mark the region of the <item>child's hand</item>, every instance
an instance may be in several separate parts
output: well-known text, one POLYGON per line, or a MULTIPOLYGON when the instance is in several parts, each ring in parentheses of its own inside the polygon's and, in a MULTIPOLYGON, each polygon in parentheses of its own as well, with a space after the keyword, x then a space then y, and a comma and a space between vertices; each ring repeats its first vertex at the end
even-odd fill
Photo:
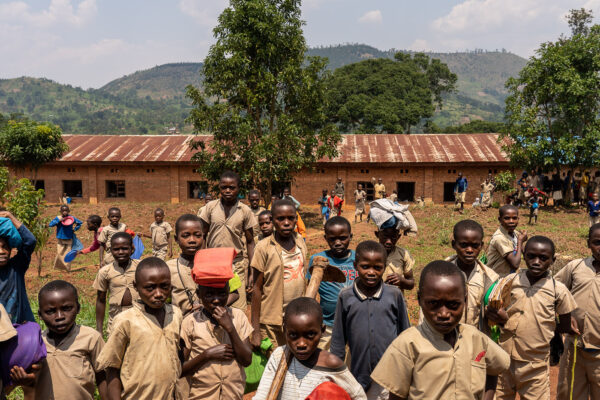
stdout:
POLYGON ((261 344, 262 340, 262 336, 260 332, 260 330, 254 330, 250 337, 250 343, 253 349, 255 350, 260 349, 261 344))
POLYGON ((23 368, 19 366, 15 366, 11 369, 10 374, 11 379, 16 385, 27 386, 33 386, 35 383, 38 374, 41 368, 41 363, 31 365, 31 373, 27 373, 23 368))
POLYGON ((233 349, 232 349, 231 345, 227 344, 219 344, 221 345, 214 346, 204 351, 205 355, 209 360, 222 361, 227 361, 233 359, 234 355, 233 349))
POLYGON ((390 274, 386 279, 385 283, 396 286, 400 286, 401 282, 402 282, 401 277, 397 274, 393 273, 395 274, 390 274))
POLYGON ((570 332, 567 333, 571 334, 576 335, 581 335, 580 331, 579 330, 577 322, 573 316, 571 316, 571 324, 570 328, 571 328, 570 332))
POLYGON ((0 211, 0 217, 5 218, 13 219, 11 218, 13 217, 12 214, 8 211, 0 211))
POLYGON ((528 239, 527 233, 528 232, 524 231, 517 235, 517 240, 523 243, 528 239))
POLYGON ((504 308, 498 309, 500 310, 488 306, 486 309, 485 314, 488 319, 498 324, 503 325, 507 322, 509 318, 507 313, 505 309, 504 308))
POLYGON ((215 319, 224 330, 229 333, 235 329, 230 315, 225 307, 217 306, 212 314, 215 319))

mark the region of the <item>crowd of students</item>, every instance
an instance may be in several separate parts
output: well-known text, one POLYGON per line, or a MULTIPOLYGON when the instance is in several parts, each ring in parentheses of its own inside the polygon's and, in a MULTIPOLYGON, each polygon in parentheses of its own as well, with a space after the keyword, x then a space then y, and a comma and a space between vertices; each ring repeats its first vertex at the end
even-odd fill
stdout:
MULTIPOLYGON (((420 314, 418 325, 411 326, 403 293, 414 289, 414 257, 397 243, 403 234, 394 226, 378 227, 373 237, 351 250, 352 228, 348 220, 338 215, 325 220, 324 236, 329 248, 310 256, 304 238, 297 230, 298 204, 288 197, 276 200, 267 211, 260 206, 260 192, 249 192, 249 206, 239 201, 239 176, 225 171, 219 182, 220 195, 194 214, 179 215, 174 226, 174 239, 181 253, 172 260, 171 226, 167 224, 163 210, 157 208, 151 228, 152 256, 138 261, 131 258, 135 250, 131 233, 122 222, 119 208, 108 210, 109 224, 101 229, 98 215, 87 218, 87 228, 94 232, 94 243, 82 253, 100 249, 100 269, 92 286, 97 290, 96 329, 75 324, 80 308, 77 288, 63 279, 47 283, 38 293, 39 318, 47 328, 42 335, 48 356, 28 369, 15 366, 9 372, 8 389, 21 385, 27 399, 92 399, 96 389, 102 399, 243 399, 247 367, 268 338, 271 343, 268 361, 253 399, 270 399, 271 386, 277 385, 277 371, 286 352, 292 353, 277 399, 300 400, 318 398, 318 390, 330 390, 332 382, 339 394, 320 398, 334 399, 513 399, 550 399, 549 360, 553 337, 565 338, 557 389, 559 399, 600 399, 600 294, 598 283, 600 267, 600 224, 591 225, 587 242, 592 256, 572 261, 552 277, 549 270, 555 259, 555 246, 549 238, 518 231, 519 209, 511 204, 499 208, 499 227, 488 244, 485 264, 481 259, 485 241, 483 228, 475 220, 462 220, 453 227, 452 257, 430 262, 421 271, 417 292, 420 314), (337 267, 344 275, 343 283, 324 279, 318 288, 317 300, 304 296, 315 267, 337 267), (107 298, 109 319, 104 322, 107 298), (490 300, 498 287, 500 295, 490 300), (250 302, 250 319, 245 313, 250 302)), ((0 217, 0 347, 15 337, 12 324, 35 320, 25 290, 25 274, 36 242, 29 230, 9 213, 2 210, 0 217)), ((77 226, 64 205, 54 223, 60 241, 68 241, 77 226)), ((69 243, 59 242, 59 258, 69 243)))

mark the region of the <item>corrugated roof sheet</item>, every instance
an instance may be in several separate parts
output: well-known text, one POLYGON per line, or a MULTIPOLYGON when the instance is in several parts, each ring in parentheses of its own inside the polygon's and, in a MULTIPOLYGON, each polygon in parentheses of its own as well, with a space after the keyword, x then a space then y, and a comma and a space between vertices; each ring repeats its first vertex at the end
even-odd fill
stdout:
MULTIPOLYGON (((377 135, 342 135, 342 140, 339 145, 339 155, 332 159, 321 159, 320 163, 431 163, 508 163, 508 158, 497 142, 497 134, 379 134, 377 135)), ((63 135, 70 149, 58 162, 122 163, 164 163, 189 162, 194 152, 189 147, 191 140, 201 138, 208 140, 211 136, 170 135, 63 135)))

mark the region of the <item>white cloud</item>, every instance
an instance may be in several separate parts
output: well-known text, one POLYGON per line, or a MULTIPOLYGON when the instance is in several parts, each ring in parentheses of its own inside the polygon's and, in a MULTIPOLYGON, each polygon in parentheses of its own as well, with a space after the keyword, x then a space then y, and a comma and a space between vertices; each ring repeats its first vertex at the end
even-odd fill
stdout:
POLYGON ((229 2, 226 0, 180 0, 178 6, 183 13, 195 19, 200 24, 211 28, 217 24, 218 17, 224 9, 228 6, 229 2))
POLYGON ((358 19, 359 22, 365 24, 378 24, 382 23, 383 18, 380 10, 373 10, 367 12, 358 19))
POLYGON ((417 51, 430 51, 431 49, 427 41, 428 40, 420 39, 416 39, 408 48, 408 50, 417 51))
POLYGON ((95 16, 97 12, 96 0, 84 0, 75 5, 71 0, 51 0, 50 4, 48 8, 39 12, 32 12, 30 6, 26 3, 22 1, 18 1, 2 4, 0 4, 0 22, 15 24, 23 24, 32 25, 38 28, 48 27, 60 24, 66 24, 81 27, 95 16))

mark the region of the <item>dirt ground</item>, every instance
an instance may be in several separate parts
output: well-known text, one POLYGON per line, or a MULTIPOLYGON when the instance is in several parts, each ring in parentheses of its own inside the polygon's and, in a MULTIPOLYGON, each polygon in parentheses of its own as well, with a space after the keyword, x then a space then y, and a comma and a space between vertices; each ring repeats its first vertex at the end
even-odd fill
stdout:
MULTIPOLYGON (((442 259, 453 254, 450 244, 453 226, 458 220, 470 218, 478 221, 485 229, 486 243, 498 226, 496 209, 491 209, 486 212, 476 209, 467 208, 462 216, 453 210, 452 206, 440 205, 427 205, 422 208, 410 207, 419 227, 419 234, 415 237, 402 237, 398 245, 407 248, 416 260, 415 275, 418 282, 419 271, 427 263, 436 259, 442 259)), ((527 231, 529 235, 542 234, 548 236, 555 242, 559 259, 567 260, 589 254, 586 244, 587 228, 587 216, 583 209, 549 209, 541 209, 536 226, 527 226, 527 215, 521 216, 520 229, 527 231)), ((53 270, 52 266, 56 251, 56 240, 53 235, 43 252, 41 276, 37 276, 38 260, 34 257, 26 277, 29 296, 33 297, 41 287, 50 280, 65 279, 75 284, 80 291, 82 297, 89 302, 95 301, 95 293, 92 287, 92 283, 98 270, 98 253, 78 257, 73 264, 73 271, 69 273, 53 270)), ((177 217, 184 213, 196 212, 201 203, 193 202, 174 205, 153 203, 120 203, 124 223, 135 232, 149 232, 149 226, 153 221, 153 210, 159 206, 165 210, 165 220, 173 225, 177 217)), ((322 222, 317 205, 302 205, 301 214, 307 226, 307 243, 310 254, 326 249, 326 243, 323 237, 322 222)), ((343 214, 352 222, 353 236, 351 247, 355 248, 358 243, 365 240, 374 239, 374 225, 365 222, 354 223, 354 210, 347 206, 343 214)), ((109 204, 96 205, 82 204, 72 204, 71 214, 84 221, 89 214, 99 214, 103 219, 103 226, 108 223, 106 216, 109 204)), ((415 290, 406 293, 410 316, 413 322, 417 321, 418 311, 415 290)), ((90 246, 93 236, 83 226, 78 235, 85 246, 90 246)), ((43 214, 50 217, 58 215, 58 205, 48 205, 43 214)), ((557 371, 553 368, 552 376, 553 399, 554 394, 557 371)), ((149 239, 144 239, 147 254, 152 247, 149 239)), ((174 252, 178 249, 174 244, 174 252)))

